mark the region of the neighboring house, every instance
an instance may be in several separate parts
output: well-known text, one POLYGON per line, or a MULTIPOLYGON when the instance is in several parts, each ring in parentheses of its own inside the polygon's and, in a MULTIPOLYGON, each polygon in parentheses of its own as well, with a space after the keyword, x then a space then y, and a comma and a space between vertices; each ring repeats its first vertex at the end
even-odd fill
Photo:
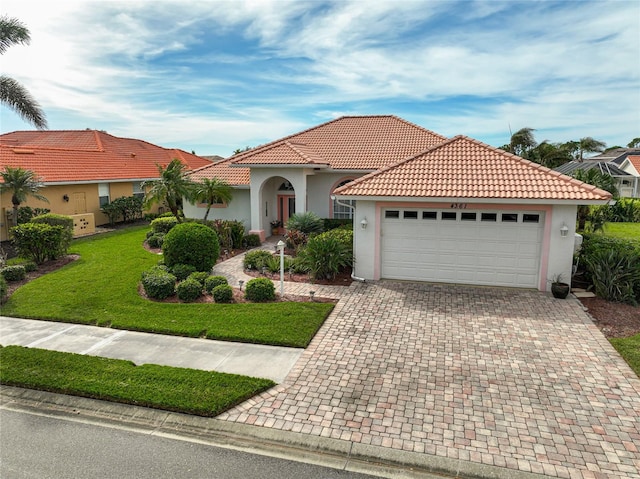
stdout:
MULTIPOLYGON (((640 198, 640 154, 636 155, 627 155, 626 157, 620 164, 621 169, 632 175, 635 179, 635 186, 631 185, 628 186, 629 191, 627 192, 630 194, 620 195, 623 196, 627 196, 636 198, 640 198)), ((623 187, 624 188, 628 187, 625 184, 623 187)), ((624 193, 627 193, 626 189, 624 193)))
MULTIPOLYGON (((101 206, 119 197, 137 195, 144 196, 141 181, 159 178, 157 165, 166 166, 173 158, 178 158, 192 170, 212 163, 207 160, 179 149, 167 149, 140 140, 115 137, 104 132, 93 130, 72 131, 19 131, 0 135, 0 170, 6 166, 17 167, 34 171, 44 183, 44 188, 39 192, 48 199, 48 203, 29 198, 22 206, 47 208, 56 213, 68 215, 92 215, 96 226, 108 223, 108 219, 100 210, 101 206)), ((0 240, 7 240, 8 230, 11 224, 12 205, 9 193, 4 193, 0 199, 1 210, 0 223, 0 240)))
POLYGON ((636 156, 640 155, 640 148, 621 148, 623 147, 609 150, 594 156, 586 158, 584 158, 584 161, 607 162, 611 162, 616 164, 621 165, 626 158, 630 155, 634 155, 636 156))
MULTIPOLYGON (((269 226, 273 220, 285 221, 294 212, 312 211, 322 217, 354 219, 355 277, 376 280, 380 278, 549 289, 551 277, 562 274, 567 282, 571 276, 577 204, 606 204, 612 198, 609 193, 503 151, 462 136, 449 139, 394 116, 366 116, 362 117, 343 117, 242 153, 194 172, 192 178, 219 177, 236 187, 233 202, 220 208, 211 217, 244 219, 251 231, 264 237, 270 235, 269 226)), ((206 206, 185 205, 185 216, 202 218, 206 206)))
POLYGON ((609 175, 615 179, 619 196, 624 197, 639 197, 639 190, 640 176, 633 167, 629 167, 623 168, 622 164, 634 166, 627 159, 636 157, 625 155, 621 163, 616 163, 613 161, 596 161, 592 158, 584 161, 570 161, 554 169, 554 170, 566 175, 573 176, 577 170, 582 170, 586 171, 594 169, 605 175, 609 175))

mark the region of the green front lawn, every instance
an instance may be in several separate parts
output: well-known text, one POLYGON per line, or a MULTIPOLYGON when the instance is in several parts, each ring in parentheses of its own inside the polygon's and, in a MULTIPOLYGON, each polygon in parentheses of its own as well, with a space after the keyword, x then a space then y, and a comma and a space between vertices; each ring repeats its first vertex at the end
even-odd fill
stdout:
POLYGON ((610 341, 614 347, 640 378, 640 334, 636 334, 636 335, 624 338, 611 338, 610 341))
POLYGON ((157 365, 137 366, 129 361, 15 346, 0 347, 0 383, 8 385, 86 397, 204 416, 214 416, 275 385, 273 381, 237 375, 157 365))
POLYGON ((141 226, 77 240, 72 244, 71 252, 79 254, 81 258, 57 271, 45 275, 19 288, 2 308, 2 315, 106 326, 114 328, 186 336, 296 347, 306 347, 333 308, 332 303, 298 303, 294 302, 225 304, 203 303, 199 304, 165 303, 149 301, 137 294, 141 272, 158 263, 159 257, 142 248, 148 226, 141 226))
POLYGON ((632 240, 640 240, 640 223, 635 222, 633 223, 618 223, 610 222, 605 224, 604 229, 605 235, 620 238, 632 240))

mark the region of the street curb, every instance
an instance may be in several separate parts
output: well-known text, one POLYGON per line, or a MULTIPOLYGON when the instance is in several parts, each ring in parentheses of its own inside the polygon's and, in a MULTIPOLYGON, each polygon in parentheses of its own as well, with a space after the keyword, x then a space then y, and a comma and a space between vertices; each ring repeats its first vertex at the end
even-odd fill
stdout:
POLYGON ((437 474, 464 479, 541 479, 549 476, 433 455, 411 452, 282 430, 223 421, 215 419, 73 396, 0 385, 0 409, 44 414, 69 418, 73 417, 91 423, 115 426, 147 432, 154 435, 179 436, 214 445, 257 451, 270 455, 357 472, 372 473, 372 466, 377 470, 384 469, 393 477, 399 477, 399 473, 403 471, 413 477, 430 474, 437 474))

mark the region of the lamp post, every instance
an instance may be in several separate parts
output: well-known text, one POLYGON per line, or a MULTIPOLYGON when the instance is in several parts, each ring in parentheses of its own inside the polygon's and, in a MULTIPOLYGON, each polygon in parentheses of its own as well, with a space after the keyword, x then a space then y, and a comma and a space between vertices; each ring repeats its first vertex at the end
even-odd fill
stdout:
POLYGON ((284 255, 285 243, 281 240, 279 240, 276 246, 280 253, 280 295, 283 296, 284 292, 284 255))

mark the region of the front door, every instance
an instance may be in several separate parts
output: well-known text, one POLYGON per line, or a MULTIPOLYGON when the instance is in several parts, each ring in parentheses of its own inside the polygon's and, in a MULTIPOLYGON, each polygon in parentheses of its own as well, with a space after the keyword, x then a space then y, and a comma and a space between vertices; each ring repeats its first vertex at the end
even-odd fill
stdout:
POLYGON ((278 220, 281 222, 282 226, 285 226, 287 221, 291 215, 295 214, 295 196, 289 195, 278 195, 278 220))

